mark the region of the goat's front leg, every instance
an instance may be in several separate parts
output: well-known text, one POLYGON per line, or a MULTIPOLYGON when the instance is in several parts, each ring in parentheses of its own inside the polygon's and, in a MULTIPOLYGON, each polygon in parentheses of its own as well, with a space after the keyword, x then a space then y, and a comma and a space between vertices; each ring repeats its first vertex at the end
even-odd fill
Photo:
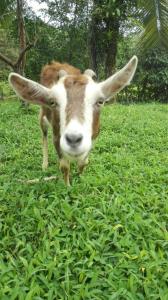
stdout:
POLYGON ((41 116, 40 123, 41 128, 42 132, 42 144, 43 158, 42 169, 45 170, 47 169, 48 165, 48 124, 46 118, 47 117, 41 116))
POLYGON ((48 168, 48 142, 47 135, 43 135, 43 158, 42 169, 45 170, 48 168))
POLYGON ((86 166, 87 166, 89 162, 88 157, 86 157, 86 158, 78 162, 78 166, 79 174, 81 174, 86 166))
POLYGON ((67 160, 63 158, 61 159, 60 160, 60 169, 63 174, 65 183, 67 186, 70 186, 69 176, 70 174, 70 162, 67 160))
POLYGON ((62 173, 63 173, 65 184, 68 186, 70 186, 69 176, 70 172, 70 162, 67 160, 63 158, 62 157, 62 156, 60 148, 60 137, 55 135, 53 135, 53 140, 55 148, 60 160, 60 163, 59 167, 62 173))

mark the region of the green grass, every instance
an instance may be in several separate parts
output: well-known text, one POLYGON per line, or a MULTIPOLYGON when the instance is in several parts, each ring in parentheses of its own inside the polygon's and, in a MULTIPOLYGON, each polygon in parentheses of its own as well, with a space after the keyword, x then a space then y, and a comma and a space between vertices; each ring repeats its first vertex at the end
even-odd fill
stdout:
POLYGON ((27 300, 53 299, 116 300, 132 299, 168 300, 168 193, 168 106, 160 104, 150 104, 125 106, 119 105, 108 106, 103 109, 101 133, 96 142, 90 157, 90 163, 83 175, 79 179, 75 165, 72 171, 72 184, 71 188, 66 188, 58 169, 58 162, 51 142, 50 149, 50 166, 45 174, 41 169, 42 156, 41 149, 41 136, 37 118, 38 107, 32 107, 27 113, 20 109, 19 103, 10 101, 0 104, 0 241, 0 300, 6 300, 10 299, 27 300), (44 183, 31 184, 20 183, 17 179, 33 179, 56 174, 60 179, 44 183))

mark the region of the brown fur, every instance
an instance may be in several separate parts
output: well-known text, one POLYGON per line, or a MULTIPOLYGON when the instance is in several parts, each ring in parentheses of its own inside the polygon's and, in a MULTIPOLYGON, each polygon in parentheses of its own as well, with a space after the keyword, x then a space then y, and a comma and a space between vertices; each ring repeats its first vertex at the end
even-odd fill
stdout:
POLYGON ((49 87, 50 87, 59 80, 59 71, 62 70, 66 71, 68 75, 75 75, 77 76, 81 74, 80 70, 72 66, 65 63, 66 64, 62 64, 58 62, 53 61, 52 63, 44 66, 41 73, 40 80, 40 81, 44 86, 49 87))
POLYGON ((68 100, 66 108, 66 123, 68 124, 73 117, 77 117, 80 122, 82 123, 84 120, 84 98, 86 85, 88 81, 86 77, 87 76, 81 75, 79 76, 72 76, 68 78, 66 78, 64 83, 67 93, 67 98, 68 100))
POLYGON ((55 109, 52 113, 52 122, 53 138, 53 142, 56 150, 59 157, 60 159, 62 155, 61 156, 60 143, 60 119, 59 112, 56 110, 55 109))
POLYGON ((95 107, 93 112, 93 116, 92 131, 92 139, 94 139, 98 136, 100 129, 100 109, 99 107, 95 107))
MULTIPOLYGON (((75 68, 74 67, 67 64, 62 64, 58 62, 53 61, 52 63, 44 66, 41 72, 40 79, 41 84, 42 84, 47 87, 50 87, 59 80, 59 71, 62 70, 66 71, 68 74, 72 75, 72 74, 76 75, 80 75, 80 70, 75 68)), ((42 115, 45 116, 45 114, 48 120, 51 121, 51 116, 52 112, 50 109, 43 107, 42 108, 42 115)), ((56 119, 56 121, 59 121, 57 118, 56 119)))
POLYGON ((64 85, 65 83, 65 88, 70 88, 74 86, 79 86, 86 85, 88 82, 88 80, 86 76, 82 75, 74 75, 70 74, 73 75, 65 79, 64 85))

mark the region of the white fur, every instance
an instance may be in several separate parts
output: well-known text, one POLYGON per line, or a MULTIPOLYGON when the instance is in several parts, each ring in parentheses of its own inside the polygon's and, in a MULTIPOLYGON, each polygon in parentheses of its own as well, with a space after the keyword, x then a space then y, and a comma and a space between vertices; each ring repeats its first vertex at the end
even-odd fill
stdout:
POLYGON ((92 133, 93 113, 95 103, 99 99, 103 97, 103 95, 101 91, 100 86, 91 79, 90 78, 89 82, 86 87, 85 96, 85 100, 84 98, 85 104, 84 118, 85 120, 85 127, 88 132, 88 134, 90 137, 91 139, 92 133))
POLYGON ((51 89, 54 94, 56 99, 59 106, 60 114, 60 132, 61 136, 63 134, 65 129, 66 119, 65 111, 67 103, 67 96, 65 87, 63 82, 64 78, 61 78, 57 84, 52 87, 52 89, 51 89))
POLYGON ((64 131, 65 132, 61 135, 60 144, 61 148, 64 154, 70 158, 71 156, 78 161, 79 157, 87 156, 85 155, 90 151, 91 147, 91 138, 90 131, 88 130, 86 122, 85 121, 82 125, 77 119, 72 119, 65 128, 64 131), (81 143, 78 147, 73 149, 67 142, 65 138, 66 133, 67 134, 73 134, 77 135, 82 134, 83 138, 81 143))

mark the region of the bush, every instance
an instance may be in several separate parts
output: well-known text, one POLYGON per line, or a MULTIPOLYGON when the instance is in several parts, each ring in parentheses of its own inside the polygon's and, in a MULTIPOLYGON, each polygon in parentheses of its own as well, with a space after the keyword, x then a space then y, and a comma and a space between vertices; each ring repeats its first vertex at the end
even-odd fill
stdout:
POLYGON ((168 58, 166 50, 158 48, 148 52, 142 59, 141 62, 140 70, 139 75, 140 79, 139 84, 142 86, 138 89, 139 93, 138 98, 140 98, 146 100, 152 99, 153 100, 158 100, 163 102, 167 102, 168 100, 168 96, 167 98, 168 92, 168 58))
POLYGON ((118 101, 126 103, 135 102, 141 102, 158 101, 166 103, 168 102, 168 60, 167 51, 162 48, 158 48, 150 50, 145 54, 138 55, 139 62, 138 66, 133 82, 118 95, 118 101))

